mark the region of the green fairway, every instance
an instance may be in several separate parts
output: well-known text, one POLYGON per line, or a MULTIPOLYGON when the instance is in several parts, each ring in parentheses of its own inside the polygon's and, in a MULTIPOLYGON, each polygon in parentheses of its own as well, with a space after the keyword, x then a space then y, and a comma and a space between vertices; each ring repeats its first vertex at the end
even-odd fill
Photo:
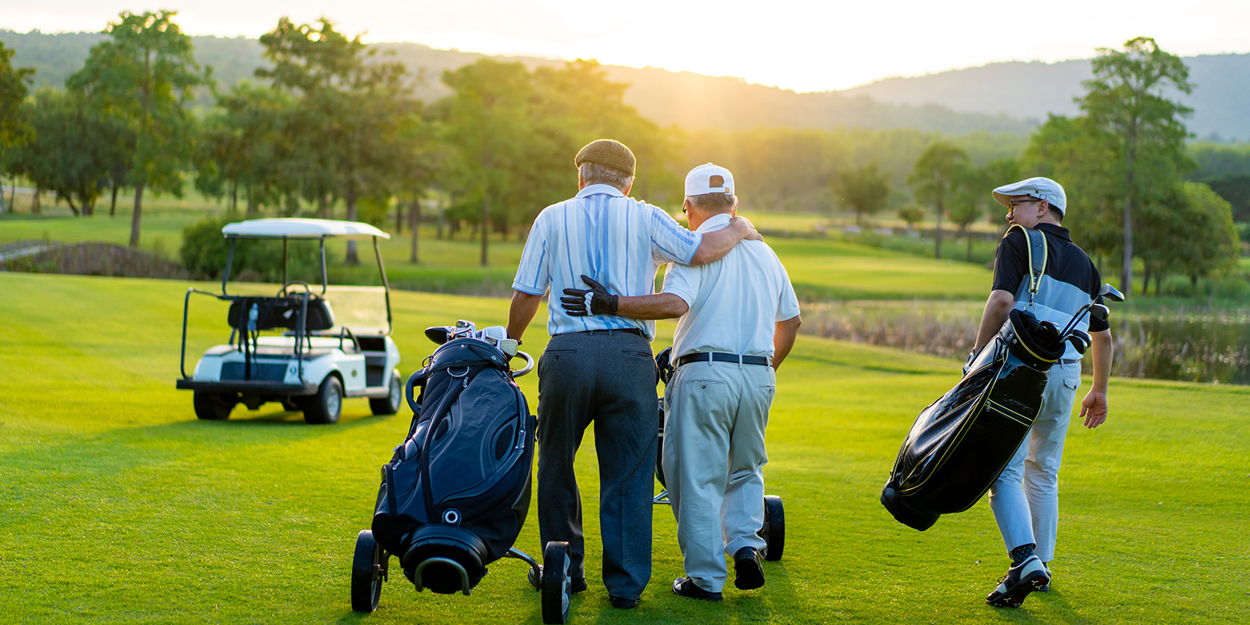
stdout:
MULTIPOLYGON (((539 595, 525 584, 525 565, 512 559, 497 562, 471 596, 414 593, 394 562, 376 614, 357 616, 348 607, 349 571, 355 534, 369 525, 380 468, 407 430, 410 416, 372 417, 364 400, 348 400, 338 425, 313 427, 272 403, 253 413, 239 406, 229 422, 198 422, 188 393, 176 390, 183 282, 0 273, 0 322, 6 330, 0 358, 0 609, 6 623, 540 623, 539 595)), ((1240 623, 1250 618, 1250 542, 1245 529, 1250 521, 1250 431, 1245 421, 1250 388, 1117 379, 1111 384, 1111 419, 1096 432, 1073 426, 1063 476, 1060 541, 1052 593, 1032 595, 1019 611, 994 610, 982 602, 1008 564, 985 502, 920 534, 895 522, 876 500, 899 444, 918 411, 957 379, 958 362, 803 336, 779 376, 779 390, 769 429, 768 492, 784 497, 788 525, 785 558, 765 565, 768 584, 759 592, 727 591, 723 605, 676 598, 667 587, 682 573, 671 512, 655 508, 654 574, 638 611, 610 609, 598 572, 597 483, 590 438, 578 461, 587 517, 589 590, 573 599, 572 623, 590 623, 1240 623)), ((507 300, 401 292, 395 296, 396 333, 406 376, 431 349, 420 329, 464 317, 485 325, 505 320, 507 300)), ((223 313, 208 303, 192 315, 192 353, 228 336, 223 313)), ((533 507, 517 546, 533 555, 540 553, 533 507)), ((538 354, 546 337, 541 321, 531 328, 524 348, 538 354)), ((537 395, 533 375, 520 380, 531 403, 537 395)), ((672 323, 661 324, 657 349, 671 337, 672 323)))

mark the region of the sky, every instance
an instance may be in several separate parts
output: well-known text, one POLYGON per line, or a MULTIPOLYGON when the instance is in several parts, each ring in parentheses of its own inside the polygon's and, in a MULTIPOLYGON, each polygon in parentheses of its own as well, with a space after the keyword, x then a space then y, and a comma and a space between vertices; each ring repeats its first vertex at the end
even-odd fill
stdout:
POLYGON ((366 43, 403 41, 462 51, 561 59, 594 58, 602 63, 741 77, 746 81, 800 91, 842 90, 892 76, 913 76, 1004 61, 1054 61, 1092 57, 1098 47, 1117 47, 1134 36, 1153 36, 1164 50, 1181 56, 1250 52, 1250 0, 1044 0, 1038 3, 1009 0, 805 0, 700 1, 688 0, 633 0, 626 2, 543 0, 167 0, 153 4, 107 0, 0 0, 0 29, 51 32, 100 31, 122 11, 177 9, 176 21, 187 34, 256 37, 272 29, 282 15, 303 23, 327 16, 344 33, 361 36, 366 43))

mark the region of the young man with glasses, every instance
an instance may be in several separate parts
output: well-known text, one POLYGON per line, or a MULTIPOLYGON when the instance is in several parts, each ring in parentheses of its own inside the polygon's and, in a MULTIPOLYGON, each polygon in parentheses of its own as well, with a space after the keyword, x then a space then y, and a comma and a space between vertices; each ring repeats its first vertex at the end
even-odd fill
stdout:
MULTIPOLYGON (((1031 591, 1048 591, 1051 579, 1050 562, 1054 557, 1058 514, 1057 474, 1076 392, 1080 384, 1080 354, 1069 344, 1064 355, 1050 370, 1041 408, 1030 432, 990 489, 990 504, 1013 565, 986 601, 996 607, 1018 607, 1031 591)), ((1048 259, 1036 296, 1028 295, 1029 247, 1025 233, 1012 229, 1001 240, 996 251, 992 291, 985 306, 972 354, 976 353, 996 335, 1013 307, 1028 311, 1063 328, 1081 307, 1097 300, 1102 278, 1087 255, 1072 240, 1068 230, 1060 225, 1067 209, 1066 194, 1058 183, 1048 178, 1035 177, 993 189, 993 198, 1008 209, 1006 221, 1044 234, 1048 259)), ((1092 339, 1093 386, 1082 401, 1081 415, 1087 428, 1097 428, 1107 418, 1107 383, 1112 360, 1112 341, 1108 323, 1087 317, 1077 327, 1088 331, 1092 339)))

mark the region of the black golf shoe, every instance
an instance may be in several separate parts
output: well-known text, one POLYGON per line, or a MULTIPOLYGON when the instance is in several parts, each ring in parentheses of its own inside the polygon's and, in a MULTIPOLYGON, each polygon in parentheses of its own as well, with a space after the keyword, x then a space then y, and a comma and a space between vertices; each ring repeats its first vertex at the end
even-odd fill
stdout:
POLYGON ((741 590, 749 590, 761 588, 765 583, 764 573, 759 552, 753 548, 748 546, 740 549, 734 554, 735 578, 734 583, 735 587, 741 590))
POLYGON ((1001 607, 1015 608, 1020 606, 1029 593, 1039 590, 1050 582, 1049 574, 1045 566, 1038 557, 1034 555, 1011 567, 1008 572, 1002 579, 996 589, 986 597, 986 603, 992 606, 1001 607))
POLYGON ((724 600, 721 592, 711 592, 703 589, 698 586, 689 577, 680 577, 674 580, 672 588, 673 592, 678 595, 683 597, 700 600, 718 602, 724 600))

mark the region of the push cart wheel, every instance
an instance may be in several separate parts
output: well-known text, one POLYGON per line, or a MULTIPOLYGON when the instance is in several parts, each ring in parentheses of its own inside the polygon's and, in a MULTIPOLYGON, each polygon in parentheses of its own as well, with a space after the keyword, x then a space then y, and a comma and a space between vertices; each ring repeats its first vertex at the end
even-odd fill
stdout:
POLYGON ((549 541, 544 548, 541 582, 542 586, 541 595, 543 622, 547 624, 562 624, 567 622, 571 595, 571 579, 569 569, 570 565, 568 549, 568 543, 563 541, 549 541))
POLYGON ((393 371, 388 387, 388 395, 383 398, 370 398, 369 403, 372 414, 377 416, 388 415, 393 415, 399 411, 403 397, 403 386, 398 371, 393 371))
POLYGON ((222 394, 203 392, 195 392, 193 396, 193 402, 195 413, 200 420, 226 420, 237 402, 222 394))
POLYGON ((342 384, 335 375, 329 375, 321 384, 316 394, 303 400, 304 421, 309 424, 335 424, 339 419, 343 397, 343 391, 342 384))
POLYGON ((785 520, 782 499, 778 496, 768 496, 764 498, 764 523, 759 535, 767 542, 763 554, 765 559, 771 561, 781 560, 784 552, 785 538, 785 520))
POLYGON ((361 530, 357 537, 352 567, 351 588, 351 603, 353 611, 366 613, 376 611, 386 570, 386 557, 370 530, 361 530))

